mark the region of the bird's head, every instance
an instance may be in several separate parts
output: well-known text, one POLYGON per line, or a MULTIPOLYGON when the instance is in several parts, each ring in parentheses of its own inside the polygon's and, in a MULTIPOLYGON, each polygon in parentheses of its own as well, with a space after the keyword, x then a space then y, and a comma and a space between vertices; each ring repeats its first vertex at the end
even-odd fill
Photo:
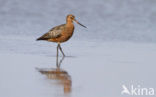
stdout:
POLYGON ((83 27, 87 28, 87 27, 83 25, 76 20, 74 15, 70 14, 69 15, 68 14, 66 18, 67 22, 71 22, 75 21, 75 22, 83 27))

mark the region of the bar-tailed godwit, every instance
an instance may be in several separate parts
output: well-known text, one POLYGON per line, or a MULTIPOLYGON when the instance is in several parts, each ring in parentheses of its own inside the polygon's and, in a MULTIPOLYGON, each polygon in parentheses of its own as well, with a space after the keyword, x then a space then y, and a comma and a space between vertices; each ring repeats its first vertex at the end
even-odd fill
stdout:
POLYGON ((63 55, 64 58, 65 55, 61 47, 60 43, 65 42, 70 39, 73 34, 74 30, 74 26, 73 21, 74 21, 78 24, 86 28, 87 27, 83 25, 76 20, 74 15, 70 14, 68 16, 67 14, 66 20, 66 24, 64 24, 57 26, 53 28, 49 31, 37 39, 38 40, 45 40, 50 42, 54 42, 58 43, 57 48, 57 58, 58 56, 58 52, 59 48, 60 50, 63 55))

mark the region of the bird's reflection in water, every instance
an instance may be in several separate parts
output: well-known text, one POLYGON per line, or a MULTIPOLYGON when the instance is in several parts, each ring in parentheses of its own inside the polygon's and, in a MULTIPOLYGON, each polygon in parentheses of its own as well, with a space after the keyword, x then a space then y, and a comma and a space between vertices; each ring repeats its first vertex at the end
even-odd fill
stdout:
POLYGON ((64 70, 60 68, 61 64, 64 59, 64 57, 62 57, 62 58, 58 63, 58 57, 57 60, 56 64, 57 68, 46 68, 42 69, 44 68, 38 69, 40 73, 45 74, 48 78, 49 79, 56 80, 57 82, 57 84, 59 84, 63 86, 64 88, 64 93, 70 93, 71 92, 71 88, 72 82, 71 78, 67 71, 64 70))

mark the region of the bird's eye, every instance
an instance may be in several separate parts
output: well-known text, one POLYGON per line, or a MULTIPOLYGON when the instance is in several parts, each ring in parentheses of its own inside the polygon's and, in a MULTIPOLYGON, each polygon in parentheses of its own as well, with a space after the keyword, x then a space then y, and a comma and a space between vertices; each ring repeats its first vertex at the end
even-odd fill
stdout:
POLYGON ((70 18, 73 19, 72 15, 70 18))

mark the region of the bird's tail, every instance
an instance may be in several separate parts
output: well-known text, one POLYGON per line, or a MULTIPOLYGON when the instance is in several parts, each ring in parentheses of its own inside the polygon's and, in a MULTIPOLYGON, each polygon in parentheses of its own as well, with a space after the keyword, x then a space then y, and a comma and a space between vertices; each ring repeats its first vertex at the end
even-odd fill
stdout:
POLYGON ((40 37, 35 40, 37 41, 42 40, 42 38, 40 37))
POLYGON ((40 37, 35 40, 37 41, 42 40, 46 40, 44 37, 40 37))
POLYGON ((45 40, 49 39, 48 35, 50 34, 47 33, 36 39, 37 41, 40 40, 45 40))

